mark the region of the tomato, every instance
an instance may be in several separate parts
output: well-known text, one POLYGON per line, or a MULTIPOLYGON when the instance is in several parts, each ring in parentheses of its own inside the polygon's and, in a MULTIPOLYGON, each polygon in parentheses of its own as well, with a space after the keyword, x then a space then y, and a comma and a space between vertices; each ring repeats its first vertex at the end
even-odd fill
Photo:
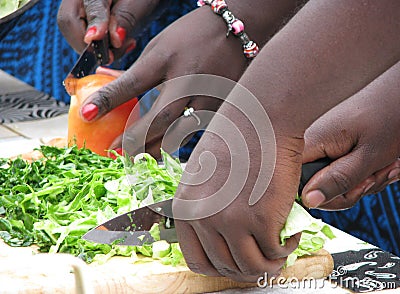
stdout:
POLYGON ((90 95, 108 83, 115 79, 115 77, 101 74, 93 74, 79 79, 75 79, 69 82, 67 89, 71 96, 71 100, 68 117, 68 142, 70 146, 75 144, 80 148, 85 147, 100 155, 107 156, 107 151, 116 137, 122 134, 125 128, 128 119, 132 112, 129 123, 136 121, 139 117, 139 106, 135 107, 139 99, 134 98, 117 107, 102 117, 92 122, 87 122, 82 119, 80 115, 80 107, 90 95))

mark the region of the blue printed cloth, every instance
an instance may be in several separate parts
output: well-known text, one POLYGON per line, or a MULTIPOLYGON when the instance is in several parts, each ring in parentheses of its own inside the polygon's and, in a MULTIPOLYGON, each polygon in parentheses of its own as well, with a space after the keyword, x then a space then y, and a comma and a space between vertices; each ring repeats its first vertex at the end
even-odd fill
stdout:
POLYGON ((352 208, 347 210, 334 212, 316 210, 312 210, 311 213, 314 216, 322 219, 326 222, 367 242, 377 246, 400 257, 400 184, 398 182, 389 186, 383 191, 374 195, 365 196, 352 208))

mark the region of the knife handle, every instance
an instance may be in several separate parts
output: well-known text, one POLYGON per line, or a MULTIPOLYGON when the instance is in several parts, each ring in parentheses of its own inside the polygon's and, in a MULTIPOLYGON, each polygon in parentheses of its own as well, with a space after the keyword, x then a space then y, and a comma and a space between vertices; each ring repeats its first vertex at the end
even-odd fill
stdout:
POLYGON ((298 192, 300 196, 302 192, 302 191, 304 187, 307 183, 317 172, 326 167, 330 164, 333 160, 327 157, 325 157, 312 162, 306 163, 302 165, 302 170, 299 188, 298 192))

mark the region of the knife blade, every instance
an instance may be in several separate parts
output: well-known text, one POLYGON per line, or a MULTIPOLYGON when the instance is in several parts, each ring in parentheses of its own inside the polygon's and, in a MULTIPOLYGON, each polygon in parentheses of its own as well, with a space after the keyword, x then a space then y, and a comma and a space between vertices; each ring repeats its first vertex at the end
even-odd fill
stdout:
POLYGON ((108 38, 104 38, 103 40, 97 40, 93 41, 88 45, 80 56, 68 75, 64 80, 63 84, 70 95, 74 95, 70 91, 71 87, 69 87, 73 82, 73 80, 81 78, 94 73, 97 67, 99 66, 108 64, 109 60, 109 47, 108 38))
MULTIPOLYGON (((178 241, 175 229, 172 211, 172 203, 173 199, 169 199, 133 210, 109 220, 86 233, 82 238, 89 241, 106 244, 130 245, 139 246, 151 243, 155 241, 151 235, 150 230, 155 223, 159 223, 160 235, 160 239, 172 243, 178 241)), ((330 164, 332 160, 328 158, 324 158, 312 162, 303 164, 302 169, 302 173, 299 188, 299 194, 301 194, 302 190, 306 184, 311 178, 317 172, 330 164)))

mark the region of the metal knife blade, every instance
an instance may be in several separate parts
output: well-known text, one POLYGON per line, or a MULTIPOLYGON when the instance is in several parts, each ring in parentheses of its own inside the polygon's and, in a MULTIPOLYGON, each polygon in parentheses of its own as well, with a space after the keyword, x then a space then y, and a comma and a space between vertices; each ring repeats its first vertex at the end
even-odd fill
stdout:
MULTIPOLYGON (((118 216, 100 225, 86 233, 82 238, 87 240, 105 244, 132 245, 140 246, 141 245, 154 242, 149 232, 154 223, 158 223, 160 230, 160 239, 171 243, 178 241, 175 229, 172 211, 172 199, 163 201, 149 205, 118 216)), ((315 173, 327 166, 333 161, 328 158, 324 158, 310 163, 303 164, 302 169, 301 181, 299 187, 299 194, 301 194, 302 189, 315 173)))
POLYGON ((171 243, 177 242, 177 238, 172 215, 172 199, 170 199, 145 206, 121 215, 109 220, 93 229, 84 235, 83 239, 105 244, 115 243, 119 245, 135 245, 137 246, 155 242, 150 233, 150 230, 154 223, 158 223, 160 231, 160 238, 171 243))
MULTIPOLYGON (((108 38, 104 38, 106 39, 94 41, 88 45, 80 56, 70 72, 64 80, 63 83, 67 90, 68 91, 67 85, 69 84, 71 80, 83 77, 94 73, 96 68, 101 65, 106 65, 109 61, 109 53, 108 38)), ((71 95, 73 94, 69 93, 71 95)))

